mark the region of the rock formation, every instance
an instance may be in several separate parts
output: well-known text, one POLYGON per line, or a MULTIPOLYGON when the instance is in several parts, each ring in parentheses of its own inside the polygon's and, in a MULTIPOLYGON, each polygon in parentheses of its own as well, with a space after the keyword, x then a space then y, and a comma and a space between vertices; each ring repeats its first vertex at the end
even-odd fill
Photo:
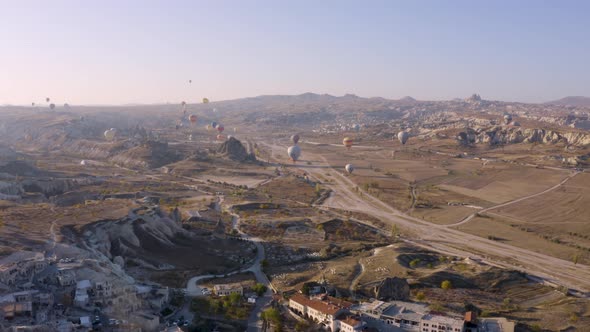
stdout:
POLYGON ((249 153, 239 140, 233 137, 231 137, 220 146, 219 147, 216 152, 219 154, 224 156, 232 160, 241 162, 250 161, 255 161, 256 159, 253 153, 249 153))

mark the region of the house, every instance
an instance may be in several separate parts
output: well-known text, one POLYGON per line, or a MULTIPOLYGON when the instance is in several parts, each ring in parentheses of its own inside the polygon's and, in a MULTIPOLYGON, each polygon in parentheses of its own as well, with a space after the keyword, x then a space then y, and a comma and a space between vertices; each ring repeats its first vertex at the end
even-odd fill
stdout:
POLYGON ((84 327, 91 328, 92 326, 92 324, 89 316, 84 316, 80 317, 80 325, 84 327))
POLYGON ((289 307, 295 312, 304 317, 311 319, 318 323, 323 325, 331 331, 336 331, 339 327, 340 323, 336 319, 337 316, 343 313, 352 306, 352 303, 328 296, 326 296, 311 298, 301 294, 296 294, 289 299, 289 307))
POLYGON ((75 272, 71 270, 59 270, 57 276, 57 282, 60 286, 64 287, 68 286, 72 286, 76 284, 76 279, 75 272))
POLYGON ((431 313, 426 305, 416 303, 397 301, 385 302, 376 300, 369 303, 362 303, 356 310, 359 314, 369 322, 379 322, 382 331, 398 331, 401 329, 409 331, 432 332, 465 332, 465 323, 463 318, 431 313))
POLYGON ((235 284, 224 284, 214 285, 214 293, 218 296, 227 296, 231 294, 237 293, 238 294, 243 295, 243 289, 242 285, 238 283, 233 283, 235 284))
POLYGON ((362 331, 365 324, 362 321, 359 316, 342 315, 337 319, 338 323, 338 327, 341 332, 357 332, 362 331))
POLYGON ((82 280, 78 282, 77 282, 74 299, 74 305, 80 307, 84 307, 88 305, 89 303, 89 296, 88 291, 92 289, 92 286, 89 280, 82 280))
POLYGON ((26 315, 31 316, 33 311, 33 296, 39 291, 24 291, 20 292, 17 292, 5 295, 0 297, 0 312, 1 316, 5 319, 11 319, 19 315, 26 315))
POLYGON ((42 252, 20 251, 0 259, 0 282, 10 286, 13 285, 19 281, 30 281, 33 276, 43 271, 48 265, 42 252))

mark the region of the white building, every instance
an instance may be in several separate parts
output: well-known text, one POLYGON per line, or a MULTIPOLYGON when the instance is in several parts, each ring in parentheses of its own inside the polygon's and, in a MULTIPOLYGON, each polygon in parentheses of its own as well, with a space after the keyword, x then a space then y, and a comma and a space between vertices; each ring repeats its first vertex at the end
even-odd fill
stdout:
POLYGON ((235 284, 226 284, 214 285, 214 293, 218 296, 227 296, 231 294, 237 293, 238 294, 243 295, 243 287, 242 285, 238 283, 233 283, 235 284))
POLYGON ((463 317, 457 317, 431 313, 426 305, 410 302, 394 301, 390 302, 376 301, 368 303, 362 303, 356 310, 362 317, 368 321, 373 320, 380 322, 380 326, 383 331, 399 331, 400 328, 406 331, 433 332, 465 332, 465 323, 463 317))

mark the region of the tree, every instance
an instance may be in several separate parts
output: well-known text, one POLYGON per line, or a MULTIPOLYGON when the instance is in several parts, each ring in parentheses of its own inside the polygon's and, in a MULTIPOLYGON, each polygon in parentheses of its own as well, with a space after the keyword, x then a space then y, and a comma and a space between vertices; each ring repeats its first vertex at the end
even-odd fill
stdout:
POLYGON ((264 310, 261 315, 262 319, 280 328, 281 323, 281 319, 279 311, 275 308, 269 308, 265 310, 264 310))
POLYGON ((576 265, 577 265, 577 262, 578 264, 580 258, 580 254, 579 253, 575 253, 572 258, 573 263, 576 265))
POLYGON ((451 281, 447 280, 444 280, 441 284, 441 288, 444 290, 448 290, 452 288, 452 284, 451 281))
POLYGON ((228 298, 229 298, 229 301, 232 306, 236 306, 241 303, 242 297, 242 295, 238 293, 231 293, 228 298))
POLYGON ((252 290, 259 296, 261 296, 266 292, 267 288, 264 284, 260 283, 258 283, 252 287, 252 290))
POLYGON ((302 288, 302 293, 305 295, 309 296, 311 289, 308 283, 305 283, 302 288))
POLYGON ((426 297, 424 292, 420 291, 421 292, 418 292, 416 297, 418 301, 422 301, 425 300, 425 296, 426 297))
POLYGON ((397 236, 399 232, 398 228, 396 224, 393 224, 392 227, 391 231, 391 235, 395 237, 396 236, 397 236))

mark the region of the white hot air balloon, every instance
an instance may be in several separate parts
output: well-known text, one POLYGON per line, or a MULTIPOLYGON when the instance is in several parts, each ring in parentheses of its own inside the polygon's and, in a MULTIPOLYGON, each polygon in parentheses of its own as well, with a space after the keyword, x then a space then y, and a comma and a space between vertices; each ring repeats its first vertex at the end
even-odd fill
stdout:
POLYGON ((104 134, 105 139, 109 140, 107 141, 111 141, 115 138, 116 134, 116 129, 112 128, 110 129, 105 131, 104 134))
POLYGON ((352 174, 354 170, 354 166, 351 164, 346 164, 345 167, 345 169, 348 174, 352 174))
POLYGON ((288 155, 294 163, 295 162, 299 159, 299 158, 301 154, 301 150, 299 146, 298 145, 294 145, 294 146, 289 147, 287 151, 288 155))

